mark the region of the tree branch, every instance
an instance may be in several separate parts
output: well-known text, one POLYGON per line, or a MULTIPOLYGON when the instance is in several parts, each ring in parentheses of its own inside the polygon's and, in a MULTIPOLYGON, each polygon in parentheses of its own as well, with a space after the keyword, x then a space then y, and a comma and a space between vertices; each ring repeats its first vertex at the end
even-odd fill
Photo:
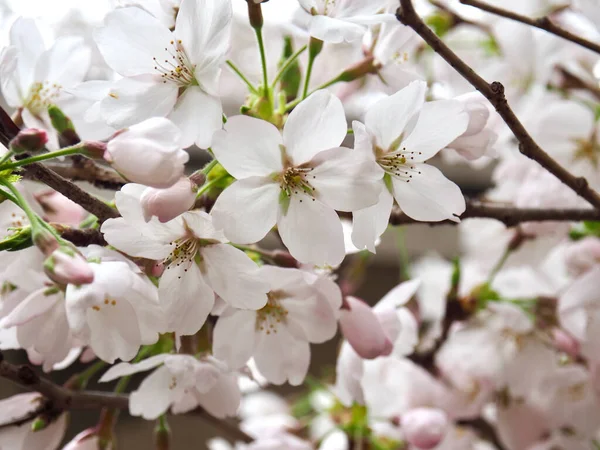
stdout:
MULTIPOLYGON (((575 222, 586 221, 600 221, 600 211, 591 208, 585 209, 562 209, 554 208, 550 209, 534 208, 521 208, 498 206, 488 204, 474 201, 468 201, 465 212, 460 217, 461 219, 474 218, 488 218, 495 219, 504 223, 508 228, 524 222, 541 221, 571 221, 575 222)), ((417 221, 409 217, 397 209, 394 209, 390 217, 390 225, 398 225, 413 224, 417 223, 433 225, 440 224, 449 225, 455 225, 458 223, 449 220, 438 222, 423 222, 417 221)))
POLYGON ((600 45, 583 38, 568 31, 554 24, 548 16, 545 16, 533 19, 513 12, 487 4, 478 0, 459 0, 461 4, 468 5, 498 16, 502 17, 528 25, 548 32, 569 41, 577 44, 595 52, 600 54, 600 45))
POLYGON ((127 182, 118 174, 114 171, 96 164, 91 160, 82 156, 82 158, 75 161, 73 165, 58 164, 46 163, 45 166, 59 175, 72 181, 85 181, 101 189, 118 190, 127 182))
POLYGON ((107 245, 107 244, 100 230, 92 228, 80 229, 68 227, 61 224, 52 223, 51 225, 60 233, 61 237, 69 241, 79 247, 85 247, 93 244, 103 246, 107 245))
POLYGON ((405 25, 409 26, 466 80, 487 98, 519 141, 519 151, 524 155, 537 162, 596 208, 600 209, 600 196, 597 192, 590 188, 586 179, 582 177, 577 177, 573 175, 559 164, 537 144, 524 127, 508 104, 504 92, 504 86, 499 82, 488 83, 463 61, 428 28, 416 12, 411 0, 400 0, 401 5, 396 14, 398 20, 405 25))

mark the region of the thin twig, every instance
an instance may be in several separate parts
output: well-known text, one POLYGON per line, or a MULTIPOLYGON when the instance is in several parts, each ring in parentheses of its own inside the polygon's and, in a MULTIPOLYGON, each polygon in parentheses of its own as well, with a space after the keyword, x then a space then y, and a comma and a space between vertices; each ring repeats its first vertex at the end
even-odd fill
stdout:
POLYGON ((412 28, 426 43, 458 72, 466 80, 487 98, 519 141, 519 149, 522 154, 537 162, 596 208, 600 209, 600 196, 597 192, 590 188, 586 179, 582 177, 576 177, 559 164, 535 142, 519 120, 508 104, 504 92, 504 86, 499 82, 488 83, 463 61, 445 44, 439 38, 431 29, 426 26, 415 10, 411 0, 400 0, 401 7, 397 11, 396 16, 400 22, 412 28))
POLYGON ((554 24, 551 19, 547 16, 540 17, 535 19, 524 16, 505 9, 499 8, 478 0, 459 0, 462 4, 471 6, 498 16, 522 23, 536 28, 544 30, 550 33, 600 54, 600 44, 588 40, 578 35, 572 33, 554 24))
MULTIPOLYGON (((491 205, 474 201, 469 201, 465 211, 460 217, 461 219, 474 218, 486 218, 495 219, 510 227, 517 225, 524 222, 549 221, 570 221, 574 222, 587 221, 600 221, 600 211, 591 208, 571 209, 564 209, 554 208, 550 209, 536 208, 520 208, 491 205)), ((438 222, 420 222, 412 219, 397 209, 394 209, 390 217, 390 225, 400 225, 422 223, 433 225, 439 224, 442 225, 456 225, 457 223, 449 220, 438 222)))

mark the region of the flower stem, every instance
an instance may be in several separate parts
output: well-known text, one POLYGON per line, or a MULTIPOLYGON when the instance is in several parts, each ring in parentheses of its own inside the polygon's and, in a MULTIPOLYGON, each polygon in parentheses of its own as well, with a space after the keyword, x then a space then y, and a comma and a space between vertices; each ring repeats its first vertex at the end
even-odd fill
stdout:
POLYGON ((301 99, 305 99, 308 95, 308 92, 314 61, 321 51, 323 46, 323 41, 315 38, 311 37, 309 43, 309 48, 308 46, 309 53, 307 69, 306 75, 304 83, 303 93, 301 99))
POLYGON ((0 170, 4 170, 17 168, 25 165, 64 156, 72 155, 76 154, 83 153, 85 149, 85 144, 81 143, 71 147, 67 147, 56 151, 34 156, 17 161, 16 162, 0 166, 0 170))
POLYGON ((267 68, 266 55, 262 33, 262 27, 256 27, 255 30, 256 37, 259 48, 260 55, 261 59, 262 70, 263 76, 263 88, 265 97, 268 99, 269 95, 268 73, 267 68))
POLYGON ((196 198, 198 198, 215 185, 223 179, 228 176, 228 174, 224 174, 214 179, 207 182, 198 189, 196 196, 196 198))
POLYGON ((251 92, 255 94, 259 94, 256 88, 250 81, 243 73, 231 60, 227 60, 226 62, 229 67, 233 70, 248 87, 251 92))
POLYGON ((281 67, 273 80, 271 86, 273 90, 275 88, 276 84, 294 62, 308 47, 308 45, 305 45, 289 57, 281 67))
POLYGON ((488 278, 487 284, 491 285, 496 276, 502 268, 508 259, 513 250, 510 246, 508 246, 498 261, 492 269, 488 278))
POLYGON ((15 153, 9 150, 0 160, 0 166, 1 166, 5 163, 11 159, 14 154, 15 153))
POLYGON ((206 175, 208 175, 211 170, 218 164, 218 161, 215 159, 213 159, 202 168, 201 172, 206 175))

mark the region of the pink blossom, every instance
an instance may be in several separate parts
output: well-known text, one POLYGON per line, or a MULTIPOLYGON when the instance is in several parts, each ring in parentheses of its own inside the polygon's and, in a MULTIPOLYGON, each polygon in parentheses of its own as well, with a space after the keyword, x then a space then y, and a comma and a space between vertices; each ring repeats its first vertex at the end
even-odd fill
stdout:
POLYGON ((36 199, 44 211, 46 220, 52 222, 64 224, 72 226, 78 226, 82 220, 86 217, 87 213, 81 206, 75 203, 63 195, 53 190, 49 190, 35 194, 36 199))
POLYGON ((88 263, 82 255, 75 250, 65 246, 61 246, 53 252, 44 262, 44 269, 49 278, 61 285, 71 284, 78 285, 92 283, 94 279, 94 273, 88 263))
POLYGON ((165 189, 158 189, 150 187, 143 192, 140 199, 145 221, 147 222, 155 215, 162 224, 173 219, 187 211, 193 206, 196 198, 196 194, 193 183, 186 177, 181 177, 177 182, 170 187, 165 189))
POLYGON ((448 418, 445 412, 436 408, 430 408, 422 407, 410 410, 402 415, 401 424, 403 430, 407 441, 412 445, 418 448, 427 450, 436 447, 443 439, 448 429, 448 418))

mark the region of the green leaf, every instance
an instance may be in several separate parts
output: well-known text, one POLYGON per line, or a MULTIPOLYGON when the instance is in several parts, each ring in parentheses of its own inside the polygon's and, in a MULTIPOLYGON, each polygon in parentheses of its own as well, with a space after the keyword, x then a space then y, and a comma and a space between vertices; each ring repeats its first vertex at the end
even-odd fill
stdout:
POLYGON ((444 36, 451 28, 453 24, 453 20, 450 14, 440 10, 434 14, 429 16, 425 19, 425 23, 440 37, 444 36))
POLYGON ((7 237, 0 241, 0 251, 16 251, 31 247, 33 245, 31 227, 27 226, 19 229, 14 229, 15 232, 7 237))

